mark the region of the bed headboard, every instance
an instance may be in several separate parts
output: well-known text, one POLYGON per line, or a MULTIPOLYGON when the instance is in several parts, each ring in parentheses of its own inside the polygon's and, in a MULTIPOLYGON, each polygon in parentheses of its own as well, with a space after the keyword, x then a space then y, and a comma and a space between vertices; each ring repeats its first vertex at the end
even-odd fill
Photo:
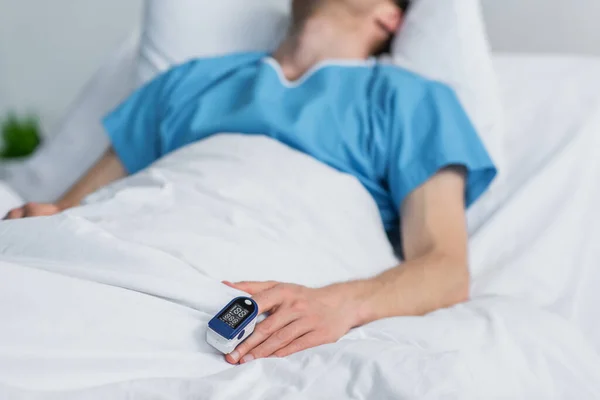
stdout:
POLYGON ((600 30, 597 25, 600 18, 600 0, 482 0, 489 32, 494 49, 498 51, 525 52, 579 53, 600 55, 600 30))

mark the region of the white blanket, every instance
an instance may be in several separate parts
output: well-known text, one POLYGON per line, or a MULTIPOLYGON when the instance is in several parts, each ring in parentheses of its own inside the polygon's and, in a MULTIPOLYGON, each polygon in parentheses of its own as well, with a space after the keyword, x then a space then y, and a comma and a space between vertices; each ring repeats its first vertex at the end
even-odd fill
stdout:
MULTIPOLYGON (((271 279, 317 286, 371 275, 397 264, 371 197, 354 178, 340 173, 264 137, 223 135, 192 145, 164 159, 146 171, 115 184, 90 197, 88 205, 54 217, 0 223, 0 398, 67 398, 128 399, 132 398, 257 399, 358 399, 413 398, 426 399, 559 398, 600 399, 600 358, 586 337, 559 305, 573 304, 575 282, 586 277, 573 261, 560 259, 571 237, 552 248, 555 258, 569 264, 538 265, 518 256, 519 244, 510 240, 525 221, 514 221, 509 231, 506 223, 530 211, 537 218, 566 218, 572 225, 583 221, 583 214, 546 213, 533 196, 526 201, 509 201, 506 208, 474 235, 472 252, 474 301, 420 318, 398 318, 380 321, 355 330, 336 344, 320 347, 283 359, 260 360, 234 368, 204 342, 207 320, 237 292, 218 283, 222 280, 271 279)), ((530 194, 548 179, 570 184, 572 206, 590 209, 594 201, 576 190, 584 183, 598 180, 598 168, 590 168, 596 157, 582 158, 593 135, 579 135, 557 160, 553 176, 532 178, 530 194), (559 173, 571 165, 570 173, 559 173)), ((546 243, 556 245, 551 233, 546 243)))

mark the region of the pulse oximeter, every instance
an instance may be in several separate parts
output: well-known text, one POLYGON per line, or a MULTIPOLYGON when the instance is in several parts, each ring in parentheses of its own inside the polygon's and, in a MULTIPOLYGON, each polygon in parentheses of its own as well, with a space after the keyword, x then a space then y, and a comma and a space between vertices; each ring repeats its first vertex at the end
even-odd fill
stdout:
POLYGON ((252 334, 256 325, 258 314, 258 306, 256 302, 250 298, 246 297, 239 297, 233 300, 211 319, 208 325, 207 334, 207 342, 212 346, 224 354, 228 354, 234 351, 236 347, 252 334))

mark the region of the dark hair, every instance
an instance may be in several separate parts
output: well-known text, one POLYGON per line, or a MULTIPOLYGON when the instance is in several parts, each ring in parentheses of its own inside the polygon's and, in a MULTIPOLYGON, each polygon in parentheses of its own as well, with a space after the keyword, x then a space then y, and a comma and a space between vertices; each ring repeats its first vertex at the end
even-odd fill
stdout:
POLYGON ((410 5, 411 1, 412 0, 394 0, 395 3, 404 11, 406 11, 410 5))
MULTIPOLYGON (((384 54, 389 54, 391 51, 391 46, 394 39, 395 35, 391 35, 389 39, 372 55, 375 56, 380 56, 384 54)), ((394 0, 394 2, 403 12, 407 12, 407 11, 411 4, 412 0, 394 0)))

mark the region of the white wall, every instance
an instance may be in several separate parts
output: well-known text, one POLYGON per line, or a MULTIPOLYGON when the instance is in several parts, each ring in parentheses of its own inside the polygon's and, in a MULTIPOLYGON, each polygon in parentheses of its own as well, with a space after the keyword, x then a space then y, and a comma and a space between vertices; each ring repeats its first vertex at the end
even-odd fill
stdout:
POLYGON ((483 0, 484 8, 490 36, 495 49, 501 51, 583 53, 600 55, 600 0, 483 0))
POLYGON ((110 52, 140 23, 142 0, 0 0, 0 119, 9 108, 21 111, 32 110, 41 115, 45 129, 53 127, 81 88, 110 52))

